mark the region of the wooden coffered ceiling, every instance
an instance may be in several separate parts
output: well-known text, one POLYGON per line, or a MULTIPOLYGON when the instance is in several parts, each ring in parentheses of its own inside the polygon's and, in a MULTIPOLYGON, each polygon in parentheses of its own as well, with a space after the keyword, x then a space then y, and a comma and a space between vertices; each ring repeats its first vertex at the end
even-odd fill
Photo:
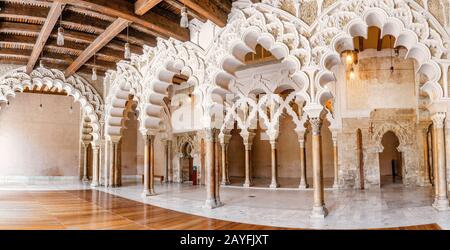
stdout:
POLYGON ((196 18, 204 22, 208 19, 222 27, 226 25, 228 15, 231 10, 232 0, 0 0, 0 63, 26 65, 29 72, 38 65, 41 59, 44 67, 61 69, 67 77, 76 72, 90 73, 95 63, 98 73, 102 74, 109 69, 115 69, 117 62, 123 59, 125 42, 130 42, 131 52, 141 54, 143 45, 156 46, 156 37, 167 38, 171 37, 183 41, 189 40, 189 30, 180 27, 181 7, 186 6, 188 10, 189 18, 196 18), (60 24, 64 29, 65 42, 64 46, 57 46, 57 30, 60 24))

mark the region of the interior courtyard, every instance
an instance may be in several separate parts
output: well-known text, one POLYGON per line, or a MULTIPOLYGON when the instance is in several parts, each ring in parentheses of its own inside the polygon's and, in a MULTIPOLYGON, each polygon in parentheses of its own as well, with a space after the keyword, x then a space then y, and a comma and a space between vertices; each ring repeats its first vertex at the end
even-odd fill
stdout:
POLYGON ((0 0, 0 229, 248 229, 450 229, 450 118, 450 76, 450 0, 167 0, 0 0))

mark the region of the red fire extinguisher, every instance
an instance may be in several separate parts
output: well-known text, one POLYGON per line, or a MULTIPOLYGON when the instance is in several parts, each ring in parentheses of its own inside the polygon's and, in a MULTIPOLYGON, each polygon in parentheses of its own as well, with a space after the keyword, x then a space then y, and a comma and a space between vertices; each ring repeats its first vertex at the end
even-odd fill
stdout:
POLYGON ((193 185, 197 185, 197 167, 195 166, 194 165, 191 178, 192 180, 193 185))

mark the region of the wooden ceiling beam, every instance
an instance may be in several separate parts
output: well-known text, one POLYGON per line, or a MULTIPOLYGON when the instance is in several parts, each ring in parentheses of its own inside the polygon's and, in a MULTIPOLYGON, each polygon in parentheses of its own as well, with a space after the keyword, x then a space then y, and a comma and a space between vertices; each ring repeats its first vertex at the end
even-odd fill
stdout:
POLYGON ((180 27, 178 20, 173 20, 161 15, 154 13, 150 11, 140 17, 134 13, 134 4, 130 2, 121 0, 80 0, 76 1, 70 0, 57 0, 68 4, 96 11, 108 15, 124 19, 154 31, 164 38, 172 37, 182 41, 189 41, 189 31, 180 27))
POLYGON ((38 37, 31 55, 26 68, 26 72, 29 73, 33 70, 36 63, 52 31, 62 12, 64 6, 62 2, 55 1, 52 6, 49 12, 46 20, 44 24, 38 37))
MULTIPOLYGON (((207 20, 206 18, 200 15, 200 14, 193 10, 188 8, 188 13, 190 16, 199 20, 202 22, 206 22, 207 20)), ((184 5, 175 0, 164 0, 166 3, 178 9, 181 9, 184 5)))
POLYGON ((161 0, 137 0, 134 5, 134 11, 136 15, 140 15, 141 16, 148 12, 151 9, 163 1, 161 0))
POLYGON ((82 53, 65 71, 65 76, 69 76, 76 72, 84 63, 88 61, 91 57, 108 43, 118 34, 129 25, 129 21, 121 18, 119 18, 114 22, 101 34, 96 38, 94 42, 89 45, 82 53))
POLYGON ((215 2, 208 0, 177 0, 186 6, 187 7, 197 12, 201 15, 210 20, 220 27, 224 27, 227 23, 228 17, 228 12, 227 12, 215 2))

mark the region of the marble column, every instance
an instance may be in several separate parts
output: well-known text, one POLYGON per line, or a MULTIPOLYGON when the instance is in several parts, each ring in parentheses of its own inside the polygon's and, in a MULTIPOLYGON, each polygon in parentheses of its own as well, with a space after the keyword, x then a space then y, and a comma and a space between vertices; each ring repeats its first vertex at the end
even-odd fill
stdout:
POLYGON ((91 187, 98 187, 99 185, 100 176, 99 175, 100 170, 99 165, 99 156, 100 146, 97 144, 92 144, 93 158, 93 169, 92 178, 91 187))
POLYGON ((168 140, 168 166, 169 170, 168 177, 168 182, 173 182, 173 163, 172 146, 172 140, 168 140))
POLYGON ((277 157, 276 140, 270 140, 271 150, 271 183, 269 187, 272 189, 275 189, 279 187, 279 185, 277 181, 277 157))
POLYGON ((216 202, 216 194, 215 187, 216 189, 215 181, 216 183, 215 175, 216 177, 215 170, 215 139, 216 129, 205 129, 205 156, 206 166, 205 170, 206 174, 205 175, 206 197, 205 207, 211 209, 215 208, 219 205, 216 202))
POLYGON ((247 188, 253 186, 252 175, 252 144, 255 134, 251 132, 246 131, 240 132, 243 139, 245 150, 245 180, 243 186, 247 188))
POLYGON ((156 194, 154 190, 154 142, 155 136, 153 135, 144 135, 145 146, 144 151, 144 188, 142 196, 152 196, 156 194))
POLYGON ((431 117, 435 134, 435 143, 434 143, 437 152, 436 156, 437 166, 437 178, 435 184, 437 187, 437 195, 435 196, 435 200, 433 204, 433 207, 440 211, 445 211, 450 210, 449 206, 449 202, 447 193, 446 172, 445 152, 444 129, 444 122, 446 115, 444 112, 438 112, 431 117))
POLYGON ((321 133, 322 119, 319 117, 310 118, 312 130, 312 152, 313 174, 314 198, 314 202, 311 217, 314 218, 323 218, 327 216, 328 212, 325 206, 324 197, 323 174, 322 163, 321 140, 321 133))
POLYGON ((119 187, 121 184, 121 167, 120 148, 120 137, 116 137, 112 139, 113 153, 113 165, 112 163, 113 169, 112 167, 111 186, 114 187, 119 187))
POLYGON ((87 183, 89 182, 88 173, 88 156, 89 142, 84 142, 84 141, 82 142, 83 148, 83 174, 82 181, 83 183, 87 183))
POLYGON ((165 171, 165 175, 164 182, 167 183, 169 182, 169 140, 165 140, 163 141, 164 147, 165 171))
POLYGON ((220 151, 221 151, 220 147, 220 143, 218 137, 217 138, 219 130, 216 130, 214 141, 214 145, 215 153, 214 151, 215 159, 215 167, 214 165, 215 171, 214 170, 215 176, 215 189, 214 187, 215 194, 216 206, 221 206, 223 205, 220 199, 220 187, 221 169, 221 165, 222 163, 220 157, 220 151))
POLYGON ((229 175, 228 162, 228 143, 221 143, 221 151, 222 169, 222 177, 221 184, 224 185, 230 185, 229 175))
POLYGON ((333 189, 339 189, 339 174, 338 157, 338 153, 337 136, 337 132, 333 131, 332 133, 333 149, 333 154, 334 172, 334 178, 333 189))
POLYGON ((431 184, 430 179, 431 181, 430 174, 429 158, 428 137, 428 132, 429 124, 423 124, 421 128, 420 127, 420 132, 422 137, 423 149, 423 174, 421 184, 421 186, 430 186, 431 184))
POLYGON ((113 187, 114 185, 115 166, 114 166, 116 162, 115 160, 116 148, 116 143, 115 143, 111 140, 108 141, 109 155, 108 172, 107 179, 108 177, 107 186, 109 187, 113 187))
POLYGON ((307 183, 306 165, 305 148, 305 131, 301 130, 303 131, 297 131, 299 144, 300 146, 300 180, 299 189, 306 189, 310 186, 307 183))

